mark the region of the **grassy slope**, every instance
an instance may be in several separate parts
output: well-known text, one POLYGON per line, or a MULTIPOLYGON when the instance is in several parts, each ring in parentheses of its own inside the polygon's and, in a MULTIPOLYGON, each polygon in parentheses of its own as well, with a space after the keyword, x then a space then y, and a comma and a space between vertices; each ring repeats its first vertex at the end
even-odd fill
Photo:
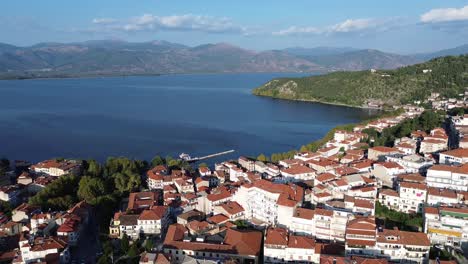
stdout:
POLYGON ((468 84, 468 54, 463 56, 438 58, 428 62, 400 68, 395 70, 379 71, 373 74, 369 71, 349 72, 337 72, 324 75, 299 78, 283 78, 273 80, 255 89, 253 93, 257 95, 286 99, 319 101, 320 102, 345 104, 355 106, 362 106, 369 99, 381 100, 390 105, 409 102, 416 99, 421 100, 425 98, 433 91, 439 92, 446 96, 453 96, 464 91, 468 84), (423 74, 422 69, 432 69, 431 73, 423 74), (391 77, 382 77, 381 74, 387 74, 391 77))

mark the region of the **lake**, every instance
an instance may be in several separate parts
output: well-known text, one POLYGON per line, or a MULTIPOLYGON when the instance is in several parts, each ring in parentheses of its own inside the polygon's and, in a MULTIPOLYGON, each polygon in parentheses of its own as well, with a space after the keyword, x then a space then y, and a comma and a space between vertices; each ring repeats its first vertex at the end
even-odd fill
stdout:
POLYGON ((55 157, 80 158, 93 158, 103 161, 109 156, 122 156, 150 160, 155 154, 176 156, 183 151, 197 157, 234 148, 235 153, 208 161, 211 162, 246 155, 256 156, 261 153, 268 154, 296 149, 302 145, 323 137, 328 130, 337 125, 357 122, 375 114, 375 111, 314 103, 287 101, 258 97, 251 94, 251 90, 275 77, 302 76, 298 74, 258 73, 252 74, 208 74, 97 78, 17 80, 0 81, 0 156, 12 159, 24 159, 34 162, 55 157))

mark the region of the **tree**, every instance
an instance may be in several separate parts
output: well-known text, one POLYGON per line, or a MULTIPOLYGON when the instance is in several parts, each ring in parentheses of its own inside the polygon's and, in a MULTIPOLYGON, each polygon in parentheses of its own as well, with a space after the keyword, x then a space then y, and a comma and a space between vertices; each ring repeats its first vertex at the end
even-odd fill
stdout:
POLYGON ((145 249, 147 252, 151 252, 152 251, 154 247, 154 243, 152 239, 150 238, 148 238, 145 243, 145 249))
POLYGON ((136 242, 134 242, 130 247, 127 253, 128 256, 131 257, 135 257, 139 255, 139 250, 138 246, 136 242))
POLYGON ((97 262, 97 264, 112 264, 109 256, 104 254, 103 256, 102 254, 101 258, 100 256, 97 262))
POLYGON ((79 177, 71 175, 60 176, 57 180, 55 180, 40 191, 37 194, 30 198, 29 203, 35 205, 41 206, 43 210, 66 210, 79 201, 77 196, 77 192, 79 187, 79 177))
POLYGON ((268 161, 268 159, 264 154, 260 154, 257 158, 257 160, 264 162, 268 161))
POLYGON ((129 239, 127 235, 125 233, 122 237, 121 241, 120 242, 121 251, 125 254, 129 251, 129 247, 130 247, 129 243, 129 239))
POLYGON ((125 172, 123 173, 116 173, 114 176, 114 180, 115 186, 119 192, 123 193, 132 191, 138 188, 141 184, 141 180, 140 175, 130 172, 125 172))
POLYGON ((165 164, 165 160, 160 156, 158 155, 156 156, 152 159, 151 164, 153 167, 161 165, 164 165, 165 164))
POLYGON ((96 200, 99 196, 104 195, 106 192, 105 186, 103 180, 99 178, 93 178, 89 176, 86 176, 82 177, 79 183, 78 196, 80 199, 85 200, 89 203, 94 205, 97 201, 96 200))
POLYGON ((10 164, 9 160, 5 158, 1 158, 0 161, 0 177, 2 176, 9 170, 10 164))
POLYGON ((300 152, 307 152, 308 150, 308 148, 307 147, 303 145, 302 147, 301 145, 300 152))
POLYGON ((84 174, 87 175, 94 177, 98 177, 101 176, 103 171, 101 166, 96 160, 92 159, 91 159, 87 161, 87 168, 84 174))
POLYGON ((9 217, 11 217, 12 213, 12 208, 10 203, 5 201, 1 201, 0 199, 0 212, 2 212, 9 217))
POLYGON ((200 163, 198 167, 201 168, 208 168, 209 167, 208 164, 205 163, 201 163, 201 165, 200 163))

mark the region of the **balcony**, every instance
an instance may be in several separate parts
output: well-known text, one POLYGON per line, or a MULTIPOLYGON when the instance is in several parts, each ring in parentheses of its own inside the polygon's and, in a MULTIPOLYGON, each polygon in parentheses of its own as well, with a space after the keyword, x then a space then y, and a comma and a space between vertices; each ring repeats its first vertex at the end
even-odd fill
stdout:
POLYGON ((429 249, 417 248, 409 247, 405 246, 404 248, 408 251, 417 252, 427 252, 428 250, 429 249))

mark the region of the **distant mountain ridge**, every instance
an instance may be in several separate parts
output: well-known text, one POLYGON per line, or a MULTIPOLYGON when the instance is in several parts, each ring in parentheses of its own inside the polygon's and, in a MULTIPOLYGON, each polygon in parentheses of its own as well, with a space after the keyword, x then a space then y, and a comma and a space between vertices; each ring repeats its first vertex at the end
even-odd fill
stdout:
POLYGON ((122 75, 185 73, 193 73, 260 72, 325 72, 347 70, 354 71, 374 68, 379 69, 392 69, 425 61, 438 56, 455 55, 468 53, 468 45, 432 53, 409 55, 401 55, 368 49, 364 50, 345 47, 327 47, 305 48, 298 47, 279 50, 256 51, 244 49, 227 43, 207 44, 191 47, 184 45, 160 40, 138 43, 115 40, 92 40, 83 42, 67 43, 40 43, 27 47, 18 47, 13 45, 0 43, 0 78, 17 78, 122 75))

